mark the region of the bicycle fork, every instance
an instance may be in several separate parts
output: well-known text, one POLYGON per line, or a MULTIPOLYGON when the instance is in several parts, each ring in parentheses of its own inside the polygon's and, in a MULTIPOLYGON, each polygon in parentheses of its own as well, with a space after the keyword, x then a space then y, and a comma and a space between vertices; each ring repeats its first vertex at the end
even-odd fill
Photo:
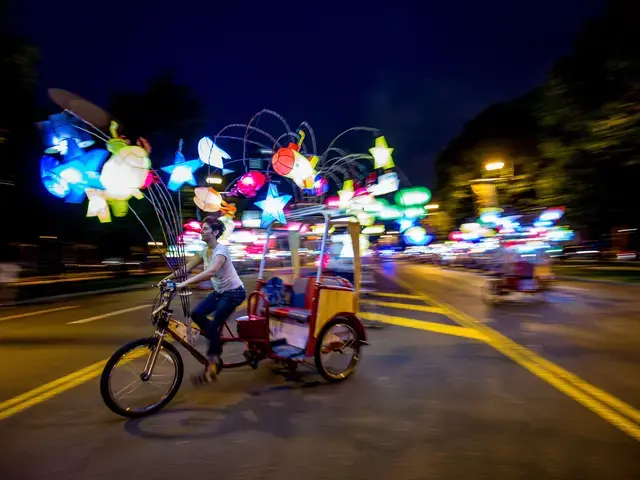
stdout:
POLYGON ((158 339, 155 347, 151 354, 147 360, 144 370, 141 375, 142 381, 146 382, 151 378, 157 359, 162 344, 164 340, 165 332, 164 330, 158 333, 158 339))

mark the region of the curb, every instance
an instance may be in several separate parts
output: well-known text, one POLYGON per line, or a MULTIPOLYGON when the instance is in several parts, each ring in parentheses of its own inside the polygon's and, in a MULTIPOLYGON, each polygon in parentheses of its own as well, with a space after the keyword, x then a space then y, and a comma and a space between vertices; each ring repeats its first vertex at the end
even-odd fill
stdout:
POLYGON ((556 278, 557 280, 570 281, 582 282, 591 283, 597 283, 615 285, 623 286, 640 287, 640 283, 623 282, 610 280, 601 280, 581 277, 569 276, 557 276, 556 278))
POLYGON ((0 308, 12 307, 44 303, 54 302, 67 299, 85 296, 106 294, 140 290, 151 288, 151 284, 141 284, 132 286, 111 288, 111 289, 96 290, 84 292, 79 292, 71 294, 65 294, 46 297, 42 297, 3 304, 0 304, 0 308))

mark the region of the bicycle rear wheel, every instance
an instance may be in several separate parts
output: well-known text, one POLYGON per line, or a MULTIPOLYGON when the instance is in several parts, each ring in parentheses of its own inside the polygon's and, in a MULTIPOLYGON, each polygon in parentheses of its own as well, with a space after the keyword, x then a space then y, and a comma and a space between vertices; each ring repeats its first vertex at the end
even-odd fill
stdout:
POLYGON ((144 373, 148 360, 154 353, 159 341, 155 338, 143 338, 126 344, 113 354, 106 364, 101 376, 100 385, 101 396, 107 407, 116 414, 130 418, 137 418, 153 414, 161 409, 171 401, 180 387, 184 373, 184 366, 181 356, 174 346, 165 342, 161 345, 150 377, 145 379, 144 373))

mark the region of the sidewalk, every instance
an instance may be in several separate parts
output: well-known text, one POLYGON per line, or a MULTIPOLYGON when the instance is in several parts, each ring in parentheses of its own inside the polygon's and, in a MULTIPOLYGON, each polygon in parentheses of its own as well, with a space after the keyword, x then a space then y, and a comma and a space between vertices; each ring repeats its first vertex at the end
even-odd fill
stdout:
POLYGON ((80 296, 125 291, 148 287, 163 278, 169 271, 165 269, 157 269, 149 272, 139 271, 131 271, 126 274, 119 274, 115 272, 96 272, 96 274, 79 273, 50 276, 32 277, 23 279, 10 285, 11 297, 0 300, 0 307, 7 307, 37 303, 42 303, 80 296))

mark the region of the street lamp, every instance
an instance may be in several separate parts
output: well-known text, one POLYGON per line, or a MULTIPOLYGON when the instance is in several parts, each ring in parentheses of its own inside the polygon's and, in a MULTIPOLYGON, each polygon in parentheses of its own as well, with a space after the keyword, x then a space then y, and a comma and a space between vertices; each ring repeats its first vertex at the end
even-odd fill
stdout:
POLYGON ((428 204, 423 207, 427 210, 435 210, 439 208, 439 204, 428 204))
POLYGON ((485 164, 485 168, 487 171, 491 171, 500 170, 504 168, 505 164, 503 161, 499 160, 494 160, 496 161, 491 161, 485 164))

